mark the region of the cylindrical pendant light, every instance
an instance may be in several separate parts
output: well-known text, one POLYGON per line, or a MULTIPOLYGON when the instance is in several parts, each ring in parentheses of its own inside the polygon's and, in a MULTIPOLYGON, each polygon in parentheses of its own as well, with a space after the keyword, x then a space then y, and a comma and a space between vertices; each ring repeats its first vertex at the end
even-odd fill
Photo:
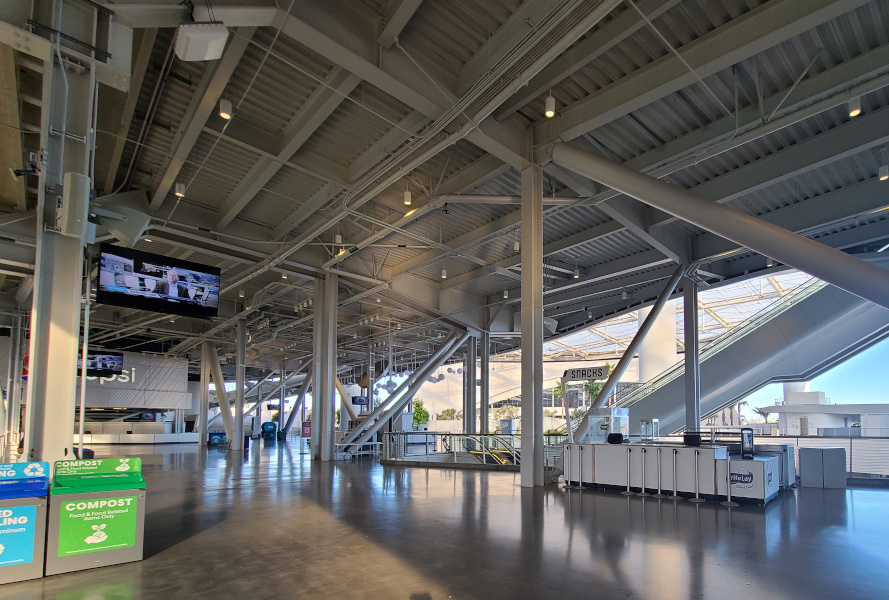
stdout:
POLYGON ((232 118, 232 114, 233 110, 231 101, 220 97, 219 104, 219 116, 225 120, 229 120, 232 118))
POLYGON ((545 115, 547 118, 551 118, 555 116, 555 99, 550 93, 547 97, 545 101, 545 115))

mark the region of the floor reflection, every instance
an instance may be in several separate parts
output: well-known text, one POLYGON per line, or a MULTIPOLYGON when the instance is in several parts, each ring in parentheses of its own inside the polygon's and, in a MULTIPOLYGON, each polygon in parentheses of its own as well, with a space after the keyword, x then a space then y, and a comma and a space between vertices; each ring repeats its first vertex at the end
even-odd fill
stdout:
POLYGON ((889 490, 856 489, 847 491, 803 489, 785 493, 766 507, 745 506, 729 509, 712 502, 702 504, 622 496, 613 492, 520 488, 518 474, 456 470, 383 467, 368 460, 333 464, 312 462, 305 446, 255 443, 243 454, 176 446, 104 448, 96 456, 142 456, 148 486, 145 561, 0 587, 0 598, 55 600, 111 600, 187 598, 547 598, 567 595, 600 598, 791 598, 884 597, 889 580, 889 551, 884 547, 889 525, 884 517, 889 490))

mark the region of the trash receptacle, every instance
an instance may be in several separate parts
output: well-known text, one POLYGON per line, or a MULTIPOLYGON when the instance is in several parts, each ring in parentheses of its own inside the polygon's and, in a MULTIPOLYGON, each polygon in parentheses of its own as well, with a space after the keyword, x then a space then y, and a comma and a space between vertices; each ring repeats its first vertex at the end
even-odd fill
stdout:
POLYGON ((49 464, 44 462, 0 464, 0 583, 9 583, 43 577, 43 563, 45 540, 47 501, 49 482, 49 464))
POLYGON ((50 491, 50 515, 48 527, 46 561, 46 575, 51 575, 141 560, 143 556, 144 523, 146 487, 142 475, 140 458, 56 461, 50 491))

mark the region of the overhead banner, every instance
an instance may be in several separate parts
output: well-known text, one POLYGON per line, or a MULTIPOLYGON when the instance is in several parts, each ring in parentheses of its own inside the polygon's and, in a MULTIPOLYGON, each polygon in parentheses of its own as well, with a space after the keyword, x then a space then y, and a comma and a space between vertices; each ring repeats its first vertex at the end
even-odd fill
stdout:
POLYGON ((109 407, 174 410, 191 408, 191 395, 188 391, 187 372, 188 362, 184 359, 176 359, 130 352, 123 352, 123 362, 121 373, 104 376, 87 377, 87 406, 92 408, 109 407))

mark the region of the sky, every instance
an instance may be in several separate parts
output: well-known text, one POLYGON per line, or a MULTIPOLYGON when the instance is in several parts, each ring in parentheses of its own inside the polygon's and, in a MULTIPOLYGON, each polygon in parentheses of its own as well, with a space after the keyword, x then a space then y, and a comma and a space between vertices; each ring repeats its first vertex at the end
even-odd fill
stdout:
MULTIPOLYGON (((889 389, 886 384, 886 370, 889 365, 889 339, 884 341, 837 366, 811 381, 810 386, 811 391, 823 391, 829 401, 837 404, 856 403, 889 403, 889 389)), ((771 384, 747 397, 748 405, 742 408, 742 414, 748 418, 759 418, 752 412, 752 408, 775 404, 775 400, 783 397, 783 386, 779 384, 771 384)))

